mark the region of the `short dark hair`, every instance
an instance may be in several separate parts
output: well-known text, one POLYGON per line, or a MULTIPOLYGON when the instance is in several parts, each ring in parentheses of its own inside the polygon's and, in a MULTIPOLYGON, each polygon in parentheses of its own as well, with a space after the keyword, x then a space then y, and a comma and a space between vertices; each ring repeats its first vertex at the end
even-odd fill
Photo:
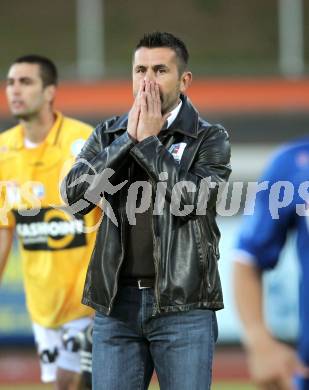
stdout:
POLYGON ((179 70, 181 74, 187 67, 189 58, 189 54, 187 49, 183 41, 172 34, 168 32, 160 32, 156 31, 151 33, 146 33, 138 43, 135 48, 134 53, 141 47, 151 48, 155 48, 166 47, 172 49, 176 54, 179 64, 179 70))
POLYGON ((57 69, 53 61, 46 57, 40 55, 32 54, 28 54, 30 55, 26 55, 16 58, 15 61, 11 64, 23 63, 38 64, 40 68, 40 74, 43 84, 44 87, 51 85, 57 85, 58 81, 58 74, 57 69))

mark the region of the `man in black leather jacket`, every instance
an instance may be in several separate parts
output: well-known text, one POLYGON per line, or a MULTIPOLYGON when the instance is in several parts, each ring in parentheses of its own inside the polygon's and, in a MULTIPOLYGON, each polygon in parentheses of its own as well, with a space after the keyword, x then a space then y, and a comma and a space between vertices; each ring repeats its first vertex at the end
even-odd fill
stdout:
POLYGON ((216 310, 223 308, 221 285, 217 267, 219 231, 215 221, 217 196, 230 175, 230 148, 228 135, 220 125, 212 125, 202 119, 184 94, 191 83, 192 75, 187 69, 188 53, 183 42, 171 34, 158 32, 145 35, 135 48, 132 68, 134 103, 129 114, 100 123, 86 143, 75 164, 62 183, 62 196, 73 212, 85 214, 97 205, 104 209, 105 215, 98 231, 96 243, 88 270, 82 302, 96 309, 93 333, 93 389, 147 389, 154 367, 162 390, 210 389, 213 350, 217 335, 216 310))

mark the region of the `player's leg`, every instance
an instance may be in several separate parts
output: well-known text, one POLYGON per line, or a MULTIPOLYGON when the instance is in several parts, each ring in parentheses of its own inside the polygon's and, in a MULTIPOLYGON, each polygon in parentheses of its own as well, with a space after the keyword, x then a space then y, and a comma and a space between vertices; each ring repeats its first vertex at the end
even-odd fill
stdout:
POLYGON ((83 381, 84 388, 87 390, 92 390, 92 346, 93 342, 92 340, 93 326, 92 322, 81 332, 80 332, 78 336, 80 345, 80 358, 81 370, 83 381))
POLYGON ((55 385, 55 390, 82 390, 84 389, 81 376, 80 373, 75 373, 75 372, 59 368, 57 370, 57 375, 55 385))
POLYGON ((211 385, 212 365, 214 346, 217 336, 217 327, 216 316, 214 312, 209 310, 194 310, 187 312, 170 313, 153 319, 148 324, 150 345, 150 349, 161 390, 209 390, 211 385))
POLYGON ((64 324, 61 330, 61 340, 62 342, 59 348, 59 353, 57 363, 56 390, 78 390, 84 387, 82 383, 80 356, 80 347, 78 335, 82 331, 91 323, 92 319, 88 317, 84 317, 64 324))
POLYGON ((51 383, 56 381, 57 365, 57 359, 59 355, 59 351, 61 344, 61 338, 59 330, 49 329, 41 326, 37 324, 33 323, 33 329, 37 350, 38 355, 40 360, 41 380, 44 383, 51 383))

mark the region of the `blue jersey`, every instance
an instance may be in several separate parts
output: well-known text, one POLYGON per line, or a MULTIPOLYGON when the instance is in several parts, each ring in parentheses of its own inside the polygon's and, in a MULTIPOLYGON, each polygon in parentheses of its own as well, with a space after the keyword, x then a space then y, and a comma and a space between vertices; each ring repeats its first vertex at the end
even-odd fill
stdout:
POLYGON ((237 249, 247 252, 259 268, 263 270, 270 269, 276 266, 281 251, 285 243, 288 232, 293 228, 296 232, 297 252, 301 270, 299 303, 300 309, 299 352, 302 361, 309 367, 309 250, 309 138, 288 144, 277 152, 261 178, 259 182, 265 181, 264 186, 268 188, 257 194, 253 215, 244 216, 242 230, 237 245, 237 249), (283 207, 278 207, 280 202, 283 207))

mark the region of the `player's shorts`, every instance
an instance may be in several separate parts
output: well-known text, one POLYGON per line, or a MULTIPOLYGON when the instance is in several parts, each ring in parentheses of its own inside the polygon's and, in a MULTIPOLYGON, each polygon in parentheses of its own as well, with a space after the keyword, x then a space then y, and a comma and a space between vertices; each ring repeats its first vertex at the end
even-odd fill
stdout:
POLYGON ((92 318, 88 317, 84 317, 79 319, 71 321, 56 329, 46 328, 33 322, 34 336, 40 361, 41 375, 42 382, 54 382, 56 379, 57 368, 78 373, 81 372, 80 363, 79 344, 76 340, 76 337, 80 331, 84 329, 92 322, 92 318))

